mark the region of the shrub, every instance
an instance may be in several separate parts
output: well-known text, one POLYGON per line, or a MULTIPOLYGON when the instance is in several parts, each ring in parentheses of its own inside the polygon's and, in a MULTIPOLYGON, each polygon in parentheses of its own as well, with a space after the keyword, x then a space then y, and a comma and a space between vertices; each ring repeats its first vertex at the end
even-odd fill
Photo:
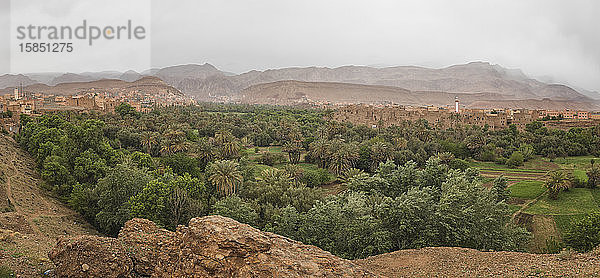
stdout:
POLYGON ((236 195, 232 195, 222 199, 215 204, 214 209, 214 213, 219 215, 231 218, 242 223, 248 224, 255 227, 258 220, 258 216, 257 212, 253 209, 251 205, 236 195))
POLYGON ((506 165, 509 167, 514 168, 523 165, 524 159, 523 155, 518 151, 516 151, 511 154, 510 158, 506 161, 506 165))
POLYGON ((496 159, 496 155, 493 151, 489 150, 482 152, 479 157, 480 160, 483 161, 495 161, 496 159))
MULTIPOLYGON (((543 253, 550 254, 556 254, 560 252, 561 254, 567 250, 571 250, 569 249, 564 249, 564 244, 558 240, 551 236, 549 239, 546 239, 544 248, 543 253)), ((566 255, 561 255, 564 256, 566 255)))
POLYGON ((462 159, 454 159, 448 164, 452 169, 465 170, 468 168, 469 168, 469 166, 468 162, 462 159))
POLYGON ((507 158, 500 156, 502 157, 498 157, 495 162, 498 164, 503 165, 507 164, 507 158))
POLYGON ((510 196, 510 192, 508 189, 507 184, 507 180, 504 176, 500 176, 493 181, 493 185, 491 189, 491 190, 494 194, 496 197, 496 201, 500 202, 503 201, 507 201, 510 196))
POLYGON ((526 161, 532 158, 534 153, 534 147, 529 144, 522 143, 519 148, 519 152, 523 155, 525 161, 526 161))
POLYGON ((596 247, 600 245, 600 213, 595 212, 574 223, 567 233, 565 237, 565 243, 569 246, 578 251, 583 252, 592 251, 596 247))
POLYGON ((331 175, 327 170, 323 169, 318 169, 316 170, 306 170, 300 180, 304 184, 308 187, 316 187, 329 181, 331 177, 331 175))
POLYGON ((573 187, 578 188, 582 188, 589 184, 581 177, 573 173, 569 173, 569 180, 572 186, 573 187))
POLYGON ((285 155, 281 153, 276 153, 268 152, 268 151, 264 153, 258 158, 258 162, 265 165, 272 166, 276 164, 282 163, 285 159, 285 155))

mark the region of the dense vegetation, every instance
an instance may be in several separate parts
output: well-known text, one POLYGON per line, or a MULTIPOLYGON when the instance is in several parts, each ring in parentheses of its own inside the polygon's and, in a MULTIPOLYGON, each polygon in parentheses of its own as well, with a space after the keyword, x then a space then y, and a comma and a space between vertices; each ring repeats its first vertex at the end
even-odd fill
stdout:
POLYGON ((344 258, 358 258, 400 249, 427 246, 462 246, 480 249, 521 250, 528 234, 522 229, 508 224, 510 220, 505 180, 496 180, 491 190, 481 186, 483 179, 469 167, 468 160, 494 161, 515 168, 536 155, 553 158, 562 156, 600 154, 600 127, 586 129, 576 128, 567 131, 549 130, 536 121, 520 132, 513 126, 499 132, 476 126, 464 126, 450 130, 438 130, 423 121, 376 129, 326 120, 328 111, 273 107, 206 104, 200 107, 167 107, 142 115, 123 103, 116 113, 110 115, 62 113, 35 118, 21 117, 22 130, 17 140, 36 160, 47 186, 104 233, 114 236, 125 222, 133 217, 148 218, 169 229, 185 223, 192 217, 219 214, 320 247, 344 258), (338 185, 342 192, 333 192, 322 187, 338 185))

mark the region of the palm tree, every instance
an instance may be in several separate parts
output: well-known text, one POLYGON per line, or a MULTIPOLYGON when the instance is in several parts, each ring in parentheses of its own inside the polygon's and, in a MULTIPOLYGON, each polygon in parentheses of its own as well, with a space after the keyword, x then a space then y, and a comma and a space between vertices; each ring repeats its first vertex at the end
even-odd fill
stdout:
POLYGON ((266 169, 261 172, 260 176, 256 178, 257 181, 268 185, 279 185, 283 184, 288 185, 292 181, 292 177, 286 172, 275 168, 270 168, 272 169, 266 169))
POLYGON ((588 187, 593 189, 600 185, 600 167, 597 166, 599 165, 595 165, 595 161, 593 158, 591 161, 591 167, 586 173, 588 177, 588 187))
POLYGON ((188 142, 186 141, 185 132, 178 130, 172 130, 165 133, 165 137, 164 144, 160 150, 163 155, 170 155, 178 152, 187 150, 189 146, 188 142))
POLYGON ((282 150, 284 152, 288 153, 289 160, 291 164, 297 164, 300 162, 302 150, 304 149, 302 147, 301 142, 294 141, 296 142, 288 142, 283 145, 282 150))
POLYGON ((146 152, 151 155, 151 151, 152 149, 158 142, 156 135, 154 132, 144 132, 142 135, 142 146, 146 148, 146 152))
POLYGON ((167 143, 161 147, 160 152, 163 156, 167 156, 173 154, 174 152, 172 146, 169 142, 165 142, 167 143))
POLYGON ((558 198, 560 191, 568 189, 571 185, 568 175, 562 171, 552 171, 549 175, 544 185, 548 188, 549 192, 549 198, 554 200, 558 198))
POLYGON ((329 167, 336 175, 340 175, 344 171, 355 166, 355 162, 360 158, 358 146, 352 143, 341 143, 333 144, 331 145, 336 147, 336 149, 332 151, 332 153, 329 159, 330 161, 329 167))
POLYGON ((231 159, 239 157, 240 150, 240 146, 237 141, 235 137, 228 132, 220 132, 215 135, 214 140, 215 144, 218 148, 220 155, 222 159, 231 159))
POLYGON ((302 178, 304 174, 304 170, 300 165, 296 164, 289 164, 284 166, 284 169, 283 169, 285 173, 290 176, 295 185, 300 185, 301 181, 302 178))
POLYGON ((327 161, 330 154, 329 151, 329 146, 330 146, 329 142, 328 142, 324 140, 318 140, 314 142, 312 142, 309 146, 309 151, 311 156, 315 159, 316 159, 320 168, 325 168, 327 165, 327 161))
POLYGON ((363 170, 355 168, 350 168, 348 169, 342 173, 340 179, 342 182, 343 183, 348 183, 354 178, 365 174, 365 172, 363 170))
POLYGON ((214 159, 214 153, 212 144, 205 138, 201 138, 194 146, 194 155, 206 164, 207 163, 214 159))
POLYGON ((239 186, 243 181, 243 177, 241 172, 238 168, 239 164, 233 161, 227 160, 220 160, 210 164, 207 172, 209 176, 208 177, 208 181, 212 183, 215 187, 218 193, 223 196, 227 196, 233 194, 239 186))
POLYGON ((392 150, 388 144, 384 142, 375 142, 371 147, 371 168, 372 170, 376 169, 381 162, 385 162, 390 159, 392 158, 392 150))

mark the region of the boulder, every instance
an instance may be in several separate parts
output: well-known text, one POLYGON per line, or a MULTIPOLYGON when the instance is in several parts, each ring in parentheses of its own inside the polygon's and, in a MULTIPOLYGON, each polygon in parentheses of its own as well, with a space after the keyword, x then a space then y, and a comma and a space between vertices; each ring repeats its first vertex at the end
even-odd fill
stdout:
POLYGON ((350 261, 339 258, 314 246, 306 245, 279 235, 261 231, 226 217, 216 216, 208 216, 192 219, 187 227, 179 226, 175 232, 161 229, 152 222, 144 219, 133 219, 127 222, 121 230, 117 239, 86 236, 62 238, 49 255, 56 266, 56 274, 60 277, 133 277, 140 276, 163 277, 322 277, 376 277, 376 275, 350 261), (87 270, 83 272, 84 263, 87 270))
POLYGON ((129 275, 133 269, 133 263, 123 242, 117 239, 92 236, 80 236, 76 237, 60 237, 56 247, 49 252, 49 257, 56 265, 56 274, 60 277, 124 277, 129 275))

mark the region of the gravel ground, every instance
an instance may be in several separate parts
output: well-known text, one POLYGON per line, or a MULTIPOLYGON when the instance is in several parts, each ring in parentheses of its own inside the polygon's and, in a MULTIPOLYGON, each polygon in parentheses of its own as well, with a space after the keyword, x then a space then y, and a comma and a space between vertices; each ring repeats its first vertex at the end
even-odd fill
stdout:
POLYGON ((376 273, 390 277, 600 277, 600 252, 594 252, 586 254, 536 254, 513 252, 482 252, 472 249, 452 247, 431 247, 413 250, 403 250, 354 261, 376 273))

